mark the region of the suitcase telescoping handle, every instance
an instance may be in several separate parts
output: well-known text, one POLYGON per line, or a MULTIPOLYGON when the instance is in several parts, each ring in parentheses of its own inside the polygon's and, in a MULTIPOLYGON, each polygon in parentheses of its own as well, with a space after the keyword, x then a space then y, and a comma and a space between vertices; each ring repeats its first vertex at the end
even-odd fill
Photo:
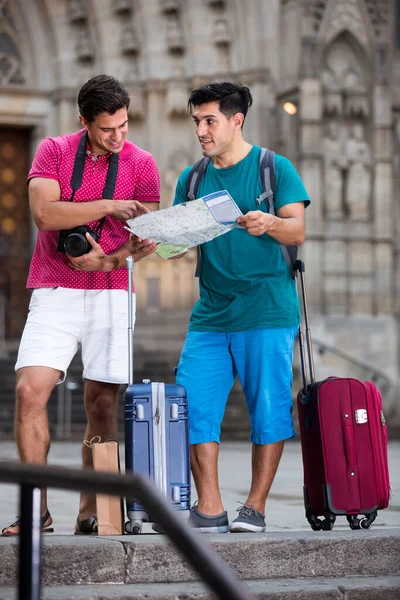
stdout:
MULTIPOLYGON (((303 311, 304 315, 305 331, 308 364, 310 380, 310 386, 315 382, 315 376, 313 356, 311 333, 309 321, 305 280, 305 263, 298 259, 293 266, 295 274, 300 276, 301 292, 303 311)), ((300 322, 299 333, 300 359, 303 384, 303 390, 304 394, 307 394, 307 373, 305 352, 304 343, 304 337, 302 329, 302 325, 300 322)))
POLYGON ((133 384, 133 291, 132 293, 133 285, 133 280, 134 260, 132 256, 128 256, 126 259, 126 263, 128 272, 128 382, 129 386, 133 384))

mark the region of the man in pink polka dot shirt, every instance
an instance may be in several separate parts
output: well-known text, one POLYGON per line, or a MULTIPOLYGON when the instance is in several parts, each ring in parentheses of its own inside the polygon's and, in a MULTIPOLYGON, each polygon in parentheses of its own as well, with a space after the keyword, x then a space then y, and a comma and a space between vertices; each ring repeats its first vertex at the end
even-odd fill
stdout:
MULTIPOLYGON (((16 366, 17 375, 15 432, 19 455, 24 463, 46 464, 50 441, 46 407, 53 387, 63 380, 73 357, 81 347, 85 383, 84 402, 87 418, 86 440, 98 436, 103 440, 117 438, 116 411, 120 384, 126 382, 128 373, 127 350, 127 276, 125 261, 129 254, 137 261, 155 251, 156 244, 135 237, 130 239, 128 231, 124 228, 126 220, 158 208, 160 184, 158 170, 153 156, 127 140, 129 96, 120 82, 111 76, 100 75, 89 80, 81 89, 78 96, 79 118, 83 129, 73 134, 43 140, 37 150, 28 178, 31 212, 39 230, 26 287, 33 289, 27 322, 22 336, 16 366), (87 233, 81 239, 88 252, 76 257, 59 232, 84 225, 88 226, 99 235, 97 241, 87 233), (81 176, 75 177, 75 164, 82 169, 81 176)), ((75 533, 92 533, 97 531, 94 497, 82 493, 75 533)), ((42 493, 42 530, 52 531, 52 518, 48 510, 46 492, 42 493)), ((92 467, 91 450, 83 445, 82 458, 85 469, 92 467)), ((18 535, 19 520, 2 530, 2 535, 18 535)))

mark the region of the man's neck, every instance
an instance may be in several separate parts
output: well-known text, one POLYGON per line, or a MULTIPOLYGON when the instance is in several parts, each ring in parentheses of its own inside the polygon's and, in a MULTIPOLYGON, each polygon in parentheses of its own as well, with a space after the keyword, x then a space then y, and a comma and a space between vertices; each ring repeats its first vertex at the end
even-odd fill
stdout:
POLYGON ((211 160, 212 163, 215 168, 225 168, 230 167, 236 164, 242 160, 248 155, 252 148, 252 145, 248 143, 243 140, 240 144, 219 156, 212 157, 211 160))

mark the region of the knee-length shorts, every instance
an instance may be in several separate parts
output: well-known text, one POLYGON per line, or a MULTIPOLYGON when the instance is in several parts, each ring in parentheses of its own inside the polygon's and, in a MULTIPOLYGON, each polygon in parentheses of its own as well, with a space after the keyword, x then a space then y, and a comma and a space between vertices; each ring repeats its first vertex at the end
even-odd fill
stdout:
POLYGON ((268 444, 294 437, 292 417, 292 368, 294 343, 299 327, 261 329, 232 333, 206 332, 189 330, 185 342, 176 374, 176 382, 185 387, 188 396, 190 443, 195 444, 220 441, 221 425, 229 393, 237 375, 241 383, 248 407, 251 429, 250 441, 256 444, 268 444))

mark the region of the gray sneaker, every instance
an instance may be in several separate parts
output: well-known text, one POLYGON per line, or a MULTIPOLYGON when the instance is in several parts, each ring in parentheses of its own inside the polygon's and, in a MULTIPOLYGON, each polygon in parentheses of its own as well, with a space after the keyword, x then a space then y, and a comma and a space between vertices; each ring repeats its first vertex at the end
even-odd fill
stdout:
POLYGON ((237 518, 233 520, 230 526, 230 532, 265 532, 266 528, 265 517, 252 506, 244 505, 237 509, 239 514, 237 518))
POLYGON ((191 509, 189 519, 188 521, 189 525, 198 531, 204 533, 225 533, 229 531, 229 524, 227 512, 225 511, 217 515, 211 516, 203 514, 197 508, 196 503, 191 509))

